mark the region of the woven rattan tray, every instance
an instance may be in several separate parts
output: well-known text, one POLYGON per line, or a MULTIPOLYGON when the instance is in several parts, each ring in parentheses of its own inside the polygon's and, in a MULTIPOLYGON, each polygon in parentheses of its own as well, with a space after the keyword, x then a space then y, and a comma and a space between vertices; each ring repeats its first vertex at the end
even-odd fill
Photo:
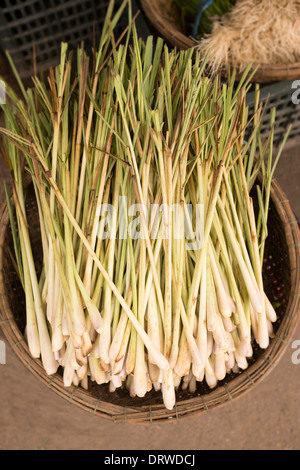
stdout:
MULTIPOLYGON (((8 343, 27 369, 47 387, 66 400, 95 415, 117 422, 143 423, 165 422, 203 413, 231 402, 246 393, 263 380, 279 361, 291 341, 299 319, 300 279, 300 234, 297 221, 292 211, 288 199, 275 180, 272 187, 269 221, 269 236, 267 240, 264 267, 265 290, 271 301, 277 304, 278 321, 275 325, 275 335, 267 350, 263 351, 254 345, 254 357, 247 370, 240 373, 228 375, 213 391, 199 382, 196 393, 179 390, 177 394, 177 404, 171 412, 165 409, 159 392, 149 392, 144 399, 130 397, 126 391, 119 389, 113 393, 108 391, 108 386, 90 384, 89 391, 76 387, 65 388, 60 371, 53 376, 47 376, 40 361, 31 357, 24 337, 25 315, 24 295, 13 265, 10 254, 14 251, 9 222, 7 206, 3 205, 0 214, 0 323, 8 343)), ((38 218, 32 186, 28 188, 27 201, 28 220, 38 269, 41 263, 41 245, 38 227, 38 218)))
MULTIPOLYGON (((194 39, 187 36, 182 32, 180 11, 175 2, 170 2, 170 0, 140 0, 141 7, 149 20, 153 25, 160 35, 170 42, 174 46, 180 49, 187 49, 195 46, 196 43, 194 39)), ((300 78, 300 63, 296 63, 292 64, 273 65, 265 64, 253 64, 253 70, 259 67, 253 78, 253 82, 260 83, 267 83, 280 81, 294 80, 300 78)))

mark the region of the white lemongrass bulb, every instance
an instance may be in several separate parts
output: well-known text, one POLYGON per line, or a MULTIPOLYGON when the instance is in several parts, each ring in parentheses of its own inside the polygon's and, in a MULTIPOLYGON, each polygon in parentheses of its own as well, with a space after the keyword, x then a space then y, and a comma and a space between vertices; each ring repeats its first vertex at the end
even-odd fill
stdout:
POLYGON ((222 320, 221 316, 217 311, 215 315, 216 317, 216 327, 212 334, 216 345, 221 349, 226 350, 227 348, 227 337, 225 329, 222 320))
MULTIPOLYGON (((208 342, 207 336, 206 313, 206 255, 204 258, 204 264, 202 274, 200 289, 199 313, 198 325, 197 340, 197 345, 199 350, 200 356, 203 361, 203 365, 202 369, 204 369, 205 363, 207 356, 207 340, 208 342)), ((200 372, 194 372, 196 376, 200 372)))
POLYGON ((203 367, 206 358, 202 358, 195 339, 191 330, 190 324, 189 323, 187 317, 182 299, 181 300, 181 316, 188 344, 189 349, 193 363, 198 367, 203 367))
POLYGON ((230 372, 234 367, 235 363, 235 359, 234 352, 229 352, 227 355, 225 363, 227 371, 230 372))
POLYGON ((28 323, 26 327, 26 337, 30 353, 33 358, 39 358, 41 353, 41 350, 39 336, 37 327, 36 323, 31 322, 33 323, 28 323))
POLYGON ((216 377, 215 374, 213 366, 210 358, 208 358, 205 365, 205 379, 207 384, 211 389, 215 388, 218 382, 216 377))
POLYGON ((174 388, 173 372, 172 370, 171 370, 164 371, 162 386, 162 391, 163 401, 165 406, 168 410, 172 410, 174 407, 176 402, 175 387, 174 388))
POLYGON ((53 329, 52 334, 52 339, 51 337, 52 345, 52 350, 55 352, 60 351, 64 343, 64 336, 62 330, 61 325, 58 325, 53 329))
POLYGON ((275 310, 268 297, 264 293, 265 297, 265 302, 267 319, 271 322, 274 323, 277 321, 277 314, 275 310))
POLYGON ((230 333, 231 332, 236 328, 232 320, 232 318, 228 317, 223 317, 222 319, 225 331, 230 333))
POLYGON ((83 347, 83 337, 75 334, 72 330, 70 333, 70 337, 73 344, 76 349, 79 349, 83 347))
POLYGON ((112 361, 112 362, 116 368, 120 371, 120 367, 126 376, 126 369, 127 349, 130 336, 131 327, 130 322, 128 322, 126 327, 121 345, 119 352, 115 360, 115 362, 112 361))
MULTIPOLYGON (((192 363, 192 372, 195 377, 199 377, 199 376, 203 375, 204 367, 205 369, 205 364, 204 362, 201 366, 195 365, 197 364, 192 363)), ((205 359, 206 361, 206 358, 205 359)))
POLYGON ((79 366, 81 366, 87 364, 87 356, 84 356, 82 349, 75 349, 75 354, 76 360, 79 366))
POLYGON ((61 352, 62 350, 58 351, 55 351, 54 354, 55 359, 59 364, 60 366, 61 364, 62 356, 62 352, 61 352))
POLYGON ((149 362, 148 367, 149 371, 149 375, 152 382, 158 382, 160 374, 160 369, 156 365, 149 362))
POLYGON ((77 369, 77 372, 76 370, 79 380, 83 380, 87 374, 87 363, 82 365, 77 369))
POLYGON ((41 354, 41 348, 35 308, 31 284, 29 280, 29 274, 26 262, 24 265, 24 276, 25 288, 26 310, 26 335, 27 341, 31 356, 34 358, 39 358, 41 354))
POLYGON ((99 349, 100 335, 98 334, 93 344, 93 346, 92 353, 95 358, 99 359, 100 357, 99 349))
POLYGON ((214 345, 214 341, 213 336, 211 332, 208 332, 207 335, 207 359, 210 356, 213 350, 214 345))
POLYGON ((252 355, 252 351, 251 344, 250 340, 246 340, 242 338, 239 343, 238 347, 238 351, 240 355, 247 357, 251 357, 252 355))
POLYGON ((125 312, 123 311, 120 316, 118 324, 109 349, 109 358, 110 362, 114 362, 116 359, 120 351, 124 336, 127 324, 128 324, 128 318, 125 312))
POLYGON ((232 308, 233 302, 226 291, 217 265, 213 251, 209 243, 209 248, 210 262, 216 291, 218 304, 220 313, 225 317, 230 317, 232 313, 232 308))
POLYGON ((176 374, 173 371, 173 382, 175 390, 177 390, 179 387, 181 383, 181 379, 182 381, 181 377, 180 377, 176 374))
POLYGON ((76 335, 81 336, 85 333, 87 329, 85 319, 83 308, 79 301, 78 297, 76 294, 76 299, 72 298, 73 303, 72 320, 72 326, 73 330, 76 335))
POLYGON ((90 355, 88 359, 89 363, 90 370, 95 382, 99 385, 103 384, 108 382, 108 376, 106 372, 102 370, 100 366, 99 359, 95 358, 94 356, 90 355))
POLYGON ((109 392, 111 393, 115 392, 116 388, 114 383, 111 381, 109 381, 109 392))
MULTIPOLYGON (((74 271, 76 281, 86 308, 90 319, 93 326, 96 331, 100 334, 103 330, 103 320, 102 315, 98 309, 95 302, 92 299, 88 293, 80 277, 76 271, 74 271)), ((86 326, 85 320, 83 325, 83 326, 87 327, 86 326)), ((83 316, 82 321, 84 320, 83 316)))
MULTIPOLYGON (((160 326, 161 319, 160 318, 160 313, 158 308, 156 294, 154 284, 152 284, 150 289, 148 302, 147 309, 147 320, 148 318, 147 326, 147 330, 149 337, 154 345, 161 351, 163 346, 162 329, 160 326)), ((155 365, 155 361, 150 352, 149 353, 149 362, 155 365)))
POLYGON ((152 383, 149 378, 148 376, 147 379, 147 384, 148 384, 147 388, 147 392, 150 392, 151 391, 153 387, 152 383))
POLYGON ((86 299, 85 298, 85 302, 87 309, 89 315, 93 326, 97 333, 101 334, 103 330, 103 318, 96 305, 93 301, 86 299))
POLYGON ((63 373, 63 382, 65 387, 70 387, 72 384, 75 370, 72 364, 73 358, 73 354, 72 345, 70 341, 67 347, 66 354, 66 355, 63 373))
POLYGON ((111 368, 110 364, 104 363, 100 357, 99 361, 100 367, 101 367, 103 371, 108 372, 112 371, 111 370, 111 368))
POLYGON ((73 381, 74 374, 75 372, 73 368, 67 363, 64 369, 63 374, 63 382, 65 387, 69 387, 72 385, 73 381))
POLYGON ((263 313, 258 313, 258 332, 257 341, 260 347, 260 348, 265 349, 269 346, 269 337, 267 319, 265 314, 263 313))
POLYGON ((83 333, 82 339, 83 337, 83 343, 82 348, 83 354, 84 356, 88 356, 88 354, 92 351, 93 347, 90 337, 90 336, 87 330, 83 333))
POLYGON ((99 351, 100 357, 104 363, 105 363, 109 364, 110 360, 109 355, 109 351, 111 343, 111 325, 110 316, 104 313, 104 317, 103 328, 102 334, 100 336, 99 347, 99 351))
POLYGON ((184 343, 181 348, 178 357, 174 370, 174 371, 178 376, 182 377, 188 374, 190 369, 191 361, 191 356, 188 345, 187 341, 184 341, 184 343))
POLYGON ((76 372, 74 372, 73 379, 73 380, 72 384, 76 387, 79 385, 80 381, 78 376, 76 372))
POLYGON ((122 385, 122 378, 120 376, 112 374, 110 378, 111 381, 114 385, 115 389, 120 388, 122 385))
POLYGON ((124 367, 125 357, 124 355, 121 359, 112 363, 111 364, 111 369, 113 374, 116 375, 120 374, 124 367))
POLYGON ((66 305, 65 304, 63 309, 62 324, 62 332, 64 336, 68 336, 70 335, 70 331, 68 322, 67 317, 68 319, 68 314, 66 305))
POLYGON ((87 375, 80 381, 80 385, 83 389, 88 390, 88 377, 87 375))
POLYGON ((41 334, 40 338, 41 350, 41 354, 43 366, 45 370, 48 375, 52 375, 56 373, 59 365, 57 361, 55 359, 54 354, 52 350, 51 340, 50 340, 48 331, 41 334))
POLYGON ((161 389, 161 383, 159 382, 154 382, 153 385, 155 391, 160 391, 161 389))
POLYGON ((227 338, 227 352, 234 352, 236 348, 235 345, 232 335, 232 334, 227 332, 226 336, 227 338))
POLYGON ((234 353, 235 359, 237 364, 240 369, 245 370, 248 368, 248 364, 247 359, 244 355, 243 357, 237 350, 234 353))
POLYGON ((196 376, 194 377, 196 377, 196 381, 200 382, 204 382, 203 381, 205 377, 205 367, 204 367, 200 374, 196 376))
POLYGON ((137 358, 134 370, 133 378, 135 394, 139 397, 143 397, 146 395, 148 386, 147 383, 147 371, 145 363, 146 362, 141 359, 141 357, 137 357, 137 358))
POLYGON ((70 342, 68 346, 70 349, 69 361, 71 366, 74 370, 77 370, 80 366, 78 362, 76 357, 76 353, 74 348, 71 342, 70 342))
POLYGON ((226 374, 225 355, 223 350, 222 349, 218 349, 220 350, 215 354, 214 359, 214 369, 216 378, 221 381, 222 380, 225 378, 226 374))

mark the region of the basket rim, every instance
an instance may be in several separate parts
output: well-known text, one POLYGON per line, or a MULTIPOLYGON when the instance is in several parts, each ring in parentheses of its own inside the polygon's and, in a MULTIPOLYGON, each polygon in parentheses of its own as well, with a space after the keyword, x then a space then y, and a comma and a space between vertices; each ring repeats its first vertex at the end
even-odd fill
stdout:
MULTIPOLYGON (((167 13, 165 15, 161 15, 161 8, 158 8, 160 4, 163 8, 164 2, 161 0, 139 0, 144 13, 155 28, 161 35, 169 41, 172 45, 181 49, 185 49, 194 48, 198 43, 197 39, 187 36, 178 29, 170 19, 167 13)), ((249 72, 250 73, 254 71, 258 68, 253 77, 251 82, 264 83, 293 80, 298 79, 300 75, 300 62, 294 62, 296 63, 279 64, 253 63, 249 72)), ((237 71, 237 80, 242 76, 242 72, 237 71)), ((172 9, 177 9, 178 7, 172 3, 172 9)), ((224 71, 224 76, 227 74, 224 71)))
POLYGON ((291 291, 289 300, 279 328, 267 349, 263 351, 259 358, 244 371, 223 385, 219 385, 208 394, 194 397, 178 402, 173 410, 166 410, 164 405, 121 406, 98 399, 82 388, 73 386, 69 388, 64 387, 62 376, 57 373, 52 376, 47 376, 40 359, 32 359, 26 341, 15 321, 5 290, 4 279, 5 268, 4 263, 4 241, 9 222, 9 217, 6 202, 3 203, 0 212, 0 325, 7 341, 16 355, 26 367, 36 378, 62 398, 84 410, 95 415, 118 423, 123 422, 138 424, 146 424, 154 422, 162 423, 201 414, 229 403, 246 394, 263 380, 275 367, 291 342, 298 324, 300 315, 300 252, 298 248, 300 243, 300 232, 298 224, 287 197, 275 179, 273 179, 271 189, 271 199, 282 222, 286 239, 291 270, 291 291))

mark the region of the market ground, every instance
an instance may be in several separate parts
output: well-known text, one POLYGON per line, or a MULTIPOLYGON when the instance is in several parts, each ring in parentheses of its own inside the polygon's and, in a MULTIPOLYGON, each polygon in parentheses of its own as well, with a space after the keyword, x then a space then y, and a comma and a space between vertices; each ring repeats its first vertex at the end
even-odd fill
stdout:
MULTIPOLYGON (((35 378, 27 368, 22 364, 6 341, 0 329, 0 338, 6 345, 6 365, 0 365, 0 450, 36 450, 40 449, 59 450, 188 450, 231 450, 266 450, 270 449, 283 450, 300 450, 300 365, 292 363, 293 342, 300 339, 300 327, 298 326, 293 339, 288 345, 284 354, 279 363, 262 382, 236 401, 202 415, 164 424, 141 425, 135 426, 127 423, 115 424, 81 410, 58 396, 35 378)), ((285 151, 276 172, 276 178, 285 192, 296 215, 300 218, 300 171, 299 166, 300 146, 285 151)), ((3 203, 3 180, 8 178, 7 171, 0 160, 0 202, 3 203)), ((6 65, 0 55, 0 66, 1 76, 7 73, 6 65)))

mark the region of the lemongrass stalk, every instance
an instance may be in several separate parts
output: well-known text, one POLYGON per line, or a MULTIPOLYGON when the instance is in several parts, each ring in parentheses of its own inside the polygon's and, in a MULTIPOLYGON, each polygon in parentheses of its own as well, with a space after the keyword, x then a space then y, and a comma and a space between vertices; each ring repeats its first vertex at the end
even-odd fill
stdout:
POLYGON ((89 366, 91 371, 93 381, 94 381, 99 385, 105 384, 109 381, 107 373, 100 367, 100 363, 98 359, 91 353, 88 357, 89 366))
POLYGON ((103 319, 101 314, 98 309, 95 302, 90 298, 78 273, 75 266, 73 266, 75 278, 77 284, 79 289, 86 308, 91 320, 93 326, 97 333, 101 334, 103 331, 103 319))
POLYGON ((74 273, 74 257, 72 247, 72 238, 70 224, 69 220, 65 213, 64 215, 65 246, 65 266, 66 278, 69 286, 71 298, 72 308, 72 326, 76 335, 82 336, 86 330, 86 326, 85 317, 82 306, 80 302, 78 291, 76 284, 74 273))
POLYGON ((52 351, 50 335, 48 330, 38 283, 32 251, 30 237, 29 238, 28 228, 24 214, 22 212, 22 208, 18 197, 15 190, 14 193, 15 200, 18 207, 17 212, 19 216, 20 231, 22 232, 23 240, 25 249, 32 288, 33 297, 39 334, 41 350, 41 357, 43 365, 47 374, 52 375, 57 371, 58 365, 55 359, 52 351))
MULTIPOLYGON (((124 336, 128 323, 128 318, 123 309, 121 313, 116 329, 112 339, 109 351, 109 355, 110 363, 114 363, 114 362, 119 354, 119 353, 124 336)), ((127 295, 126 300, 127 304, 131 306, 132 300, 132 290, 131 288, 127 295)))
POLYGON ((53 324, 52 331, 52 336, 51 340, 52 344, 52 350, 56 352, 61 350, 63 348, 64 342, 65 341, 62 328, 63 308, 63 295, 61 290, 60 288, 56 306, 53 324))
POLYGON ((156 388, 155 384, 158 383, 160 374, 160 369, 155 365, 149 362, 148 363, 148 369, 149 377, 155 389, 157 389, 156 388))
POLYGON ((127 352, 130 335, 131 329, 131 325, 129 320, 128 319, 126 326, 123 336, 119 351, 116 357, 113 362, 112 370, 114 374, 117 374, 122 372, 122 370, 126 376, 126 366, 125 366, 127 358, 127 352))
POLYGON ((222 254, 222 259, 224 264, 227 277, 230 288, 232 291, 232 297, 235 303, 236 307, 236 312, 234 315, 236 320, 239 324, 243 337, 249 338, 249 330, 245 315, 244 308, 242 300, 237 283, 236 277, 234 274, 231 261, 228 253, 227 246, 221 227, 221 224, 217 213, 215 213, 214 222, 214 228, 216 232, 221 248, 222 254))
MULTIPOLYGON (((149 298, 147 306, 147 331, 150 338, 159 350, 163 351, 163 330, 160 316, 158 308, 156 294, 154 285, 152 283, 150 290, 149 298)), ((150 353, 148 359, 150 364, 156 364, 150 353)))
POLYGON ((65 387, 70 387, 72 384, 75 371, 74 367, 72 363, 73 350, 73 346, 71 341, 69 341, 67 347, 65 355, 63 375, 63 382, 65 387))
POLYGON ((41 354, 41 347, 36 315, 31 283, 30 280, 30 271, 28 266, 28 262, 26 254, 26 248, 24 243, 22 231, 20 231, 20 244, 22 260, 22 264, 24 276, 24 287, 26 307, 26 331, 28 346, 31 354, 33 358, 39 358, 41 354))
MULTIPOLYGON (((166 159, 166 187, 167 191, 166 198, 166 207, 167 211, 166 220, 166 230, 165 251, 165 310, 164 333, 165 342, 164 345, 164 354, 168 359, 171 353, 172 341, 172 206, 173 196, 172 173, 172 156, 170 151, 168 148, 166 159)), ((168 382, 170 379, 165 378, 168 382)))
POLYGON ((163 400, 166 409, 171 410, 173 409, 176 403, 176 399, 174 383, 174 378, 173 371, 174 370, 170 369, 164 371, 163 379, 162 386, 161 384, 163 400))
MULTIPOLYGON (((103 199, 104 189, 109 160, 109 154, 112 142, 112 133, 107 141, 106 152, 104 159, 103 166, 101 174, 101 179, 98 192, 97 203, 95 211, 96 215, 93 222, 90 240, 90 245, 94 251, 96 241, 99 224, 99 219, 98 219, 103 199)), ((84 284, 86 289, 89 294, 91 294, 91 277, 93 262, 92 256, 88 256, 84 276, 84 284)))
POLYGON ((213 364, 211 358, 208 358, 205 365, 205 379, 208 386, 212 389, 216 387, 218 382, 218 381, 215 374, 213 364))
MULTIPOLYGON (((190 321, 192 324, 196 308, 196 301, 200 284, 204 258, 204 256, 207 246, 216 207, 224 170, 226 161, 228 157, 238 122, 239 116, 239 110, 240 106, 238 106, 232 129, 225 149, 223 154, 216 174, 216 178, 207 213, 202 247, 199 254, 194 271, 192 283, 190 291, 187 309, 187 314, 190 321)), ((185 341, 184 336, 181 341, 185 341)))
POLYGON ((182 183, 185 178, 187 153, 186 151, 184 157, 179 160, 180 170, 179 169, 180 181, 178 195, 180 202, 180 215, 179 228, 174 226, 174 230, 177 230, 177 234, 179 231, 179 240, 174 240, 174 247, 178 248, 178 252, 175 261, 175 267, 177 284, 175 300, 175 310, 173 324, 174 324, 172 334, 172 347, 170 357, 170 368, 174 369, 178 356, 179 348, 180 326, 180 317, 181 305, 180 298, 182 298, 183 282, 184 256, 185 241, 184 224, 184 189, 182 183))
POLYGON ((176 364, 173 370, 177 376, 182 377, 184 376, 189 372, 191 363, 191 354, 189 350, 188 342, 184 341, 180 348, 176 364))
POLYGON ((252 303, 254 307, 257 311, 261 311, 263 307, 263 302, 261 297, 261 293, 258 286, 257 281, 254 284, 254 280, 249 271, 241 250, 241 247, 228 220, 228 218, 222 205, 219 200, 218 207, 222 216, 223 221, 225 230, 228 235, 228 240, 232 246, 232 250, 237 260, 240 269, 252 303))
MULTIPOLYGON (((203 361, 204 366, 207 358, 207 280, 207 274, 206 255, 204 259, 202 278, 201 276, 199 307, 198 316, 198 328, 196 340, 200 355, 203 361)), ((193 372, 196 377, 199 376, 199 371, 193 363, 193 372)))
POLYGON ((215 259, 215 255, 212 246, 211 241, 208 245, 209 254, 210 260, 210 264, 213 276, 216 289, 217 296, 219 308, 220 313, 225 317, 230 317, 232 313, 232 305, 233 301, 229 296, 224 287, 220 273, 215 259))
POLYGON ((251 234, 254 246, 255 264, 254 268, 258 279, 258 284, 262 300, 262 309, 258 311, 258 343, 262 349, 266 349, 269 345, 269 339, 267 319, 266 308, 265 295, 263 283, 262 274, 260 267, 260 255, 256 230, 253 203, 251 199, 249 202, 249 213, 251 234))
POLYGON ((215 375, 217 380, 220 381, 224 379, 226 375, 226 371, 225 354, 223 349, 220 349, 215 353, 214 358, 214 367, 215 375))
MULTIPOLYGON (((100 356, 104 362, 109 363, 109 349, 111 341, 111 324, 113 311, 112 306, 112 292, 110 289, 110 287, 105 284, 104 289, 104 296, 103 319, 103 334, 100 339, 100 356)), ((113 278, 114 272, 114 256, 115 244, 117 228, 117 207, 119 200, 119 189, 120 185, 119 172, 119 167, 117 163, 115 178, 112 205, 114 209, 112 218, 110 239, 109 246, 109 251, 107 265, 107 271, 110 278, 113 278)))

